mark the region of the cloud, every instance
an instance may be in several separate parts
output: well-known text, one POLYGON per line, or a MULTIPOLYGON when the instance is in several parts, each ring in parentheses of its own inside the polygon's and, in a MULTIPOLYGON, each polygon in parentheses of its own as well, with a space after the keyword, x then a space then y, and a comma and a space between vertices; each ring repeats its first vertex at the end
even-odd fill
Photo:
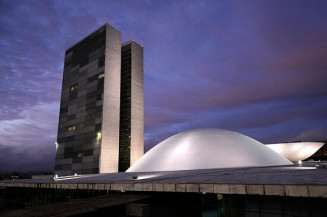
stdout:
MULTIPOLYGON (((217 128, 226 129, 239 132, 254 138, 264 143, 281 142, 299 140, 298 134, 311 129, 313 127, 318 126, 322 129, 327 129, 327 113, 325 109, 327 105, 327 100, 321 97, 293 98, 277 99, 245 104, 238 106, 230 106, 194 112, 183 112, 185 120, 180 121, 181 115, 172 113, 165 114, 157 113, 163 120, 160 125, 156 122, 152 123, 149 122, 146 131, 150 131, 149 136, 146 136, 147 142, 147 150, 168 137, 184 130, 196 128, 217 128)), ((304 141, 317 140, 322 140, 325 136, 322 135, 322 130, 321 133, 308 136, 303 135, 300 140, 304 141)))
POLYGON ((4 173, 9 172, 15 171, 20 172, 49 172, 53 171, 54 165, 54 150, 49 151, 49 148, 40 146, 31 147, 38 150, 37 153, 30 152, 28 149, 24 148, 19 149, 6 146, 0 144, 0 150, 1 154, 0 163, 1 167, 0 168, 0 172, 4 173))
POLYGON ((41 169, 49 171, 53 170, 56 135, 58 124, 58 108, 55 109, 55 103, 37 105, 23 111, 21 115, 21 119, 11 120, 0 120, 0 142, 1 140, 0 149, 0 157, 1 161, 0 172, 15 170, 18 171, 37 171, 41 169))
POLYGON ((310 129, 302 132, 294 138, 300 141, 314 141, 318 139, 316 138, 320 138, 319 142, 320 141, 325 140, 327 139, 327 129, 323 128, 313 128, 315 129, 310 129))

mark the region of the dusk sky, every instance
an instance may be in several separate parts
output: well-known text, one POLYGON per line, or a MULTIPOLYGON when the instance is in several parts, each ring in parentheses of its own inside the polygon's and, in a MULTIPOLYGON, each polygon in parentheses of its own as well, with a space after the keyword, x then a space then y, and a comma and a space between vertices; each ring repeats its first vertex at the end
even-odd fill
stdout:
POLYGON ((323 140, 327 139, 327 1, 303 1, 299 0, 263 1, 206 1, 134 1, 66 1, 0 0, 0 137, 0 171, 49 171, 53 170, 59 111, 64 54, 66 49, 107 22, 122 33, 122 42, 134 40, 144 46, 145 139, 145 147, 146 151, 169 136, 188 129, 199 128, 219 128, 239 132, 265 143, 323 140))

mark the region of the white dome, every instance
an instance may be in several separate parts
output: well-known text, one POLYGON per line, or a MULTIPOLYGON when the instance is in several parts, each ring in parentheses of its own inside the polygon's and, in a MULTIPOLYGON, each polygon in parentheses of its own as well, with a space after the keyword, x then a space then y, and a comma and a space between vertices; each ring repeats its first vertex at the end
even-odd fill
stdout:
POLYGON ((292 163, 286 159, 259 142, 247 136, 231 131, 216 129, 196 129, 177 134, 163 141, 154 147, 145 154, 125 172, 138 172, 161 171, 190 170, 199 169, 222 168, 245 167, 278 166, 276 165, 291 165, 292 163))
POLYGON ((321 142, 292 142, 290 143, 285 143, 269 144, 265 145, 270 148, 282 156, 288 159, 289 160, 294 162, 306 159, 313 155, 316 152, 325 144, 321 142))

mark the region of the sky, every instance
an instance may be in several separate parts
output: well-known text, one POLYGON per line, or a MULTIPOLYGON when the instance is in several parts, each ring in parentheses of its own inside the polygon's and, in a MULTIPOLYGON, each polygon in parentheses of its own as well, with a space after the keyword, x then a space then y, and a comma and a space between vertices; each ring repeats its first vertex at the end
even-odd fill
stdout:
POLYGON ((64 54, 66 49, 107 22, 122 33, 122 42, 134 40, 142 45, 144 49, 145 140, 146 151, 168 137, 182 131, 197 128, 219 128, 235 131, 251 137, 265 144, 292 141, 308 141, 325 140, 327 136, 327 1, 280 0, 236 1, 217 0, 187 1, 128 1, 72 0, 68 1, 0 0, 0 172, 9 171, 49 171, 53 170, 60 101, 64 54))

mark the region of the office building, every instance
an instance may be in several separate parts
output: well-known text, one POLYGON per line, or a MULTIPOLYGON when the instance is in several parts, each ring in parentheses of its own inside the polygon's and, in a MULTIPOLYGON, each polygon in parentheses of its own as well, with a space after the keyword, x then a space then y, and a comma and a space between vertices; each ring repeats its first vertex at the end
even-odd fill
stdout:
POLYGON ((103 173, 124 171, 143 154, 144 147, 143 136, 143 112, 143 48, 133 41, 121 45, 121 33, 110 25, 106 24, 68 49, 65 54, 65 60, 63 76, 59 121, 56 149, 55 174, 61 175, 103 173))

